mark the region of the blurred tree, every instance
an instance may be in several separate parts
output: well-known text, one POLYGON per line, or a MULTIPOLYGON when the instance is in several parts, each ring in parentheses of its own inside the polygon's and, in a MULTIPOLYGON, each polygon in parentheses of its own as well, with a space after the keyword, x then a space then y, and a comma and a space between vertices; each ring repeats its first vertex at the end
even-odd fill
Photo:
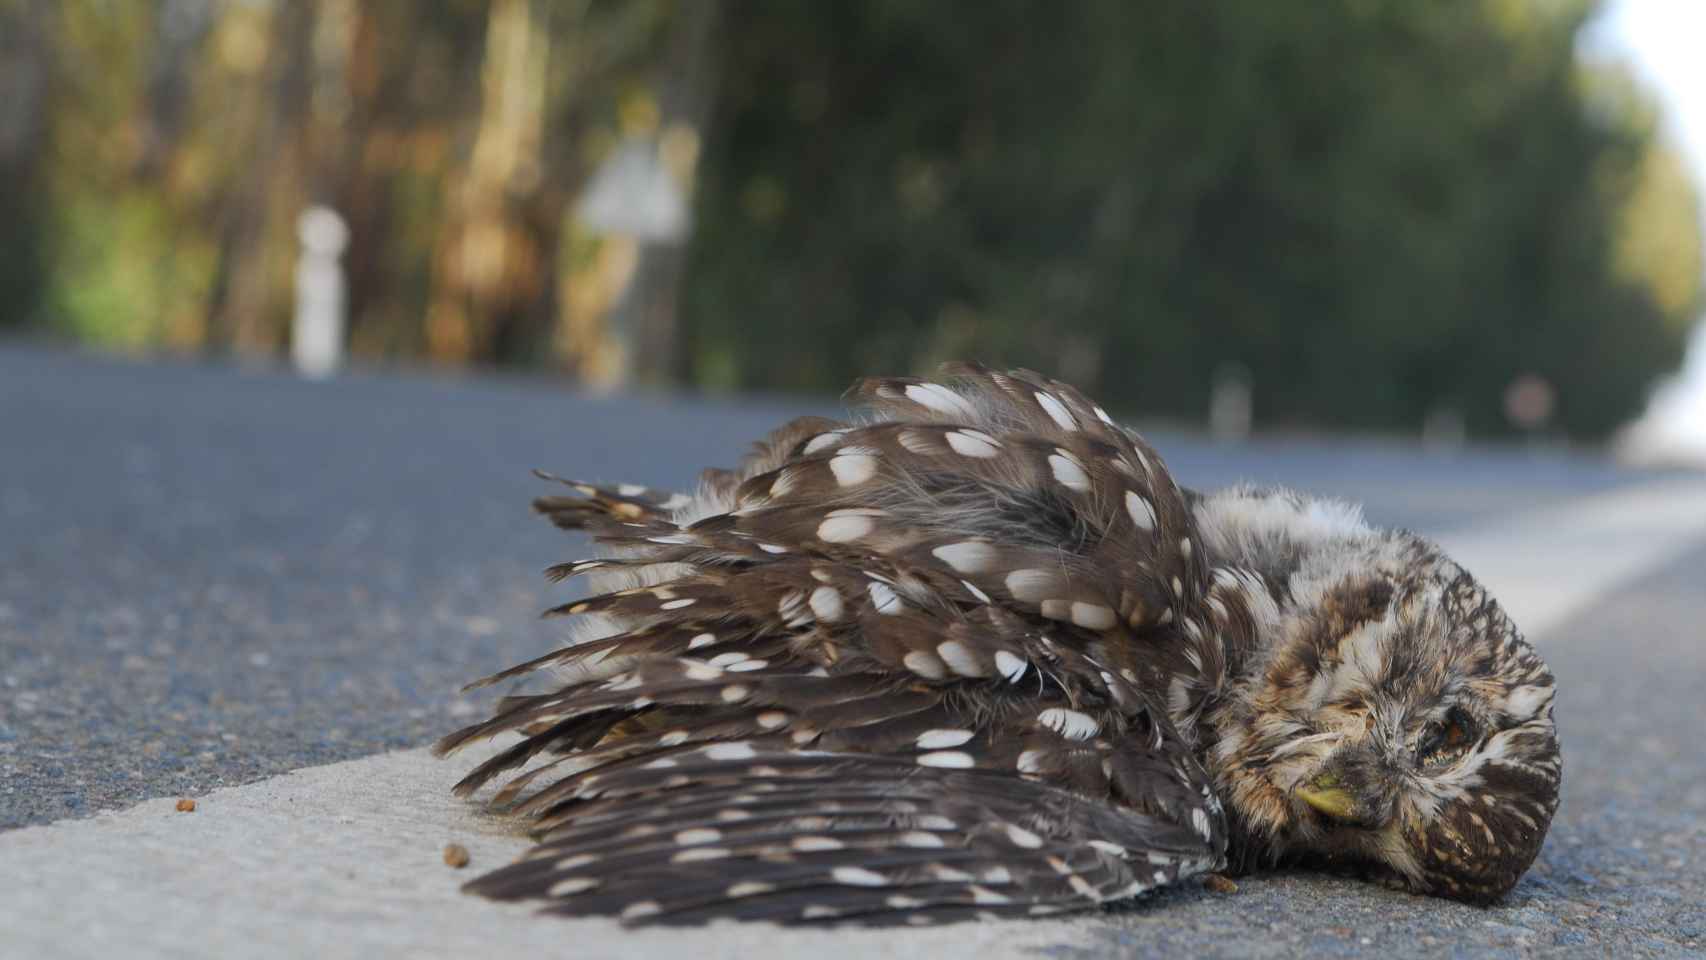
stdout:
MULTIPOLYGON (((667 41, 667 68, 658 83, 658 114, 655 149, 659 164, 674 189, 684 198, 692 197, 704 124, 714 100, 716 68, 713 43, 721 6, 711 0, 688 2, 672 20, 667 41)), ((625 375, 642 382, 659 383, 680 379, 687 373, 687 360, 679 327, 679 291, 685 260, 683 246, 692 228, 688 219, 680 236, 640 243, 633 274, 613 312, 613 319, 629 328, 621 331, 628 354, 625 375)))
POLYGON ((1626 280, 1648 291, 1668 322, 1683 328, 1691 323, 1702 306, 1703 263, 1706 259, 1701 226, 1701 200, 1682 155, 1661 133, 1660 115, 1625 63, 1607 63, 1585 69, 1583 75, 1588 109, 1616 128, 1621 128, 1637 154, 1634 164, 1606 172, 1618 178, 1613 185, 1614 194, 1624 199, 1616 224, 1615 268, 1626 280))
MULTIPOLYGON (((370 0, 305 0, 289 3, 171 0, 115 5, 97 0, 0 0, 0 24, 23 26, 0 34, 0 70, 52 67, 53 122, 20 139, 24 147, 0 162, 45 171, 49 184, 37 227, 8 220, 6 236, 24 250, 49 247, 43 268, 8 270, 5 277, 47 278, 47 323, 74 336, 119 347, 158 345, 276 357, 287 336, 298 214, 311 203, 330 205, 348 219, 355 240, 348 255, 351 350, 364 358, 423 355, 446 363, 543 362, 553 355, 559 310, 556 275, 576 272, 560 247, 570 198, 613 141, 619 99, 665 72, 663 50, 676 3, 671 0, 370 0), (36 61, 10 52, 12 39, 32 36, 50 41, 17 49, 55 52, 36 61)), ((30 205, 33 194, 8 177, 0 203, 30 205)))
MULTIPOLYGON (((1648 247, 1659 222, 1623 213, 1651 140, 1637 124, 1586 103, 1572 45, 1590 4, 1492 0, 1417 5, 1403 0, 1326 0, 1313 4, 1092 2, 1064 6, 1012 0, 965 8, 892 2, 829 5, 783 1, 737 6, 725 58, 724 110, 709 146, 687 305, 695 378, 715 387, 823 388, 872 369, 923 368, 954 354, 1040 366, 1091 386, 1126 408, 1200 418, 1213 370, 1230 361, 1251 370, 1258 422, 1415 428, 1431 408, 1456 407, 1478 431, 1504 429, 1498 398, 1511 378, 1533 369, 1559 386, 1564 426, 1598 435, 1640 404, 1647 380, 1679 356, 1678 320, 1698 308, 1699 257, 1674 256, 1668 296, 1646 274, 1617 268, 1615 250, 1648 247)), ((1697 239, 1698 225, 1687 212, 1662 228, 1697 239)))
POLYGON ((1647 382, 1679 358, 1683 330, 1702 306, 1699 204, 1679 161, 1655 136, 1654 110, 1626 75, 1577 64, 1573 38, 1594 7, 1588 0, 1318 0, 1314 3, 993 0, 982 4, 712 0, 0 0, 0 298, 0 322, 32 321, 105 344, 279 356, 287 336, 298 214, 310 204, 330 205, 349 221, 349 344, 356 357, 551 365, 593 382, 679 378, 718 388, 836 389, 863 372, 924 367, 952 355, 1032 365, 1084 384, 1126 409, 1200 420, 1216 370, 1247 370, 1257 425, 1324 424, 1411 430, 1431 414, 1484 433, 1507 429, 1500 401, 1512 380, 1531 373, 1557 388, 1557 424, 1581 437, 1603 434, 1640 404, 1647 382), (608 158, 636 148, 694 198, 692 243, 684 249, 580 221, 575 200, 608 158))
POLYGON ((0 100, 0 328, 33 322, 43 291, 46 268, 41 242, 43 214, 40 189, 42 160, 39 148, 46 122, 54 9, 51 0, 0 0, 0 90, 7 92, 0 100))
POLYGON ((535 230, 529 230, 525 210, 543 179, 543 142, 547 72, 552 40, 531 0, 495 0, 489 5, 481 70, 481 104, 468 162, 451 176, 448 213, 438 235, 426 328, 429 353, 436 359, 455 363, 492 355, 498 346, 491 340, 510 331, 519 321, 505 316, 520 311, 547 289, 548 258, 541 255, 535 230))

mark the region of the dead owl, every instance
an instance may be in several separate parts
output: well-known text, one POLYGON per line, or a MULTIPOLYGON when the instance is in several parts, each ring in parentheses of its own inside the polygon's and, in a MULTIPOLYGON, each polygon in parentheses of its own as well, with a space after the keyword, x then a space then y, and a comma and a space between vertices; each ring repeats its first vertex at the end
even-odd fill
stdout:
POLYGON ((478 682, 475 687, 551 667, 561 680, 554 692, 504 698, 495 717, 443 739, 440 753, 501 732, 522 736, 457 784, 463 795, 507 774, 491 805, 530 818, 539 842, 523 859, 469 884, 491 898, 541 900, 549 911, 651 924, 728 917, 782 922, 930 923, 965 917, 1048 914, 1124 898, 1201 873, 1308 861, 1415 891, 1483 904, 1507 892, 1537 854, 1558 801, 1560 764, 1550 672, 1484 588, 1423 538, 1367 527, 1354 507, 1284 491, 1240 488, 1205 494, 1179 488, 1153 449, 1072 388, 1026 371, 1000 372, 962 363, 936 381, 868 379, 851 392, 871 413, 855 423, 799 419, 772 433, 735 471, 709 470, 694 497, 568 483, 576 496, 545 496, 535 506, 562 528, 590 531, 610 555, 553 567, 553 578, 590 575, 599 594, 549 611, 579 617, 573 644, 478 682))

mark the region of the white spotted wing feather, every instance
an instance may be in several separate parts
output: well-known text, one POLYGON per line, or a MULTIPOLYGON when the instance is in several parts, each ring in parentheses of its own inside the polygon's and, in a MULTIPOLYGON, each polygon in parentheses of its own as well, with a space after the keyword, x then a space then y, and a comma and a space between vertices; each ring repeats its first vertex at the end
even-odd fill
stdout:
POLYGON ((568 484, 580 496, 543 498, 536 506, 562 527, 590 531, 613 556, 553 567, 553 577, 591 576, 604 592, 550 611, 596 620, 597 635, 481 682, 557 667, 571 682, 547 693, 506 698, 493 718, 444 739, 441 753, 490 734, 521 731, 525 738, 470 773, 457 788, 468 794, 501 777, 492 805, 531 818, 541 843, 521 861, 472 882, 471 889, 494 897, 541 900, 554 912, 616 916, 629 923, 744 919, 917 923, 983 915, 1049 913, 1125 897, 1219 865, 1225 846, 1225 817, 1183 735, 1168 716, 1168 699, 1218 683, 1220 631, 1229 627, 1225 605, 1207 594, 1211 581, 1184 498, 1153 451, 1072 389, 1032 374, 959 366, 946 381, 869 380, 854 391, 878 416, 863 425, 800 420, 773 434, 737 472, 711 471, 690 503, 640 488, 568 484))

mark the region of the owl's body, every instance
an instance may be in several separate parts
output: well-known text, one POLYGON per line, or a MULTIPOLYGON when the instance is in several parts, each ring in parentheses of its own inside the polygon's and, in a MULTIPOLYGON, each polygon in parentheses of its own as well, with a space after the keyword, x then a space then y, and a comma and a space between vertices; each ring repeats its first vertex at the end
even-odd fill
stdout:
POLYGON ((445 739, 441 752, 500 731, 525 735, 458 784, 465 793, 520 767, 492 803, 533 819, 541 842, 527 857, 470 885, 491 897, 539 899, 561 913, 616 915, 629 922, 689 922, 714 918, 923 923, 967 916, 1050 913, 1122 898, 1202 872, 1312 859, 1418 891, 1483 902, 1506 892, 1536 854, 1556 804, 1559 768, 1550 674, 1491 599, 1460 569, 1416 536, 1372 530, 1345 504, 1244 488, 1203 495, 1180 489, 1152 449, 1071 388, 1027 373, 955 366, 948 381, 870 380, 855 389, 875 415, 856 425, 807 418, 778 429, 735 471, 708 471, 694 497, 570 484, 581 496, 544 498, 535 505, 562 527, 594 533, 611 556, 554 567, 554 576, 588 575, 598 595, 551 611, 580 617, 575 643, 483 683, 553 667, 560 690, 505 700, 494 718, 445 739))

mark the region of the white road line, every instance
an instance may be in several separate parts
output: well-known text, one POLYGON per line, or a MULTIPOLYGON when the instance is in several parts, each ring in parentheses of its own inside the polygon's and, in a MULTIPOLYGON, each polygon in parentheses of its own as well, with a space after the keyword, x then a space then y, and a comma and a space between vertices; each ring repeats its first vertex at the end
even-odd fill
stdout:
POLYGON ((485 755, 472 749, 443 762, 418 749, 308 769, 200 797, 195 812, 176 813, 173 799, 152 800, 122 812, 0 834, 0 956, 42 958, 253 958, 515 957, 542 960, 559 957, 754 958, 807 955, 817 960, 869 957, 1034 957, 1039 947, 1084 939, 1071 920, 1017 924, 968 924, 906 931, 904 936, 869 930, 782 930, 766 924, 724 925, 713 936, 691 928, 625 931, 612 921, 538 917, 530 906, 496 903, 458 892, 460 883, 517 857, 529 842, 449 793, 450 784, 485 755), (446 841, 459 842, 471 852, 470 866, 455 871, 441 860, 446 841))
MULTIPOLYGON (((1706 540, 1706 479, 1684 477, 1603 493, 1519 515, 1488 527, 1460 531, 1437 538, 1448 553, 1487 586, 1529 639, 1540 639, 1581 612, 1611 588, 1670 562, 1706 540)), ((1706 589, 1706 571, 1702 571, 1701 584, 1706 589)))
MULTIPOLYGON (((172 799, 150 801, 123 812, 0 834, 0 924, 7 955, 39 957, 226 957, 553 956, 813 956, 817 960, 885 956, 994 957, 1031 955, 1044 946, 1083 941, 1082 920, 960 925, 895 933, 859 930, 785 931, 765 925, 726 926, 709 936, 696 930, 622 931, 612 922, 535 917, 530 907, 494 903, 458 893, 458 883, 519 855, 528 842, 448 793, 450 784, 481 758, 477 755, 441 762, 417 749, 310 769, 203 796, 195 813, 175 813, 172 799), (442 847, 450 840, 468 847, 474 862, 459 872, 442 864, 442 847)), ((1531 637, 1549 632, 1614 585, 1668 561, 1706 539, 1706 482, 1680 479, 1599 495, 1442 538, 1446 548, 1494 590, 1531 637)))

